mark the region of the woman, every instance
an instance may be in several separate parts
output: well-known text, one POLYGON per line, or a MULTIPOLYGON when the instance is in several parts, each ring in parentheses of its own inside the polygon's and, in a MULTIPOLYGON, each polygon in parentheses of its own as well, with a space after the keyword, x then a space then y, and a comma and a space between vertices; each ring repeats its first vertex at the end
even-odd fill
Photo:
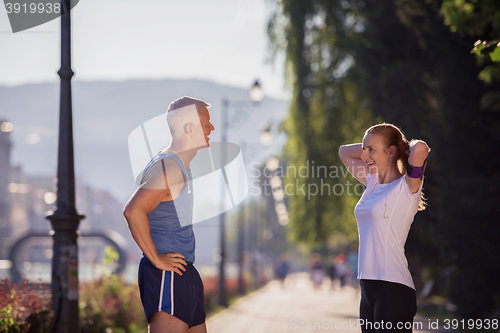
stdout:
POLYGON ((359 243, 358 279, 360 279, 361 291, 360 317, 363 332, 383 332, 387 331, 412 332, 412 325, 417 306, 415 289, 404 252, 404 247, 411 224, 417 211, 425 209, 422 192, 423 174, 430 149, 424 141, 418 140, 407 141, 401 130, 392 124, 382 123, 371 127, 366 131, 362 143, 341 146, 339 150, 340 157, 353 176, 367 187, 355 208, 355 215, 358 223, 359 243))

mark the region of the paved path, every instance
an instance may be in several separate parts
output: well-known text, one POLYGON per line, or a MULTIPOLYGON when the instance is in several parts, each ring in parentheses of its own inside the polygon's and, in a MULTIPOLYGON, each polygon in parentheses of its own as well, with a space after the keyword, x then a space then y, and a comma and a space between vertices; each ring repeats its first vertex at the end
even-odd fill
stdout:
MULTIPOLYGON (((285 288, 282 288, 278 281, 272 281, 259 290, 239 299, 234 305, 207 319, 208 333, 263 333, 308 332, 361 332, 361 328, 356 326, 358 316, 360 295, 358 290, 347 286, 341 289, 337 286, 332 291, 326 283, 319 289, 315 290, 310 281, 307 273, 301 273, 289 277, 285 288)), ((441 331, 428 329, 428 320, 420 318, 424 330, 413 330, 419 333, 430 332, 436 333, 441 331)))

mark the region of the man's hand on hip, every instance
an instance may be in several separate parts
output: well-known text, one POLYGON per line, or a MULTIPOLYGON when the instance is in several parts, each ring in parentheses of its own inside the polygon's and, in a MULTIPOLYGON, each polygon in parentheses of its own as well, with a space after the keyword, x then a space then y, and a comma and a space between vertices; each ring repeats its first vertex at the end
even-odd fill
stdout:
POLYGON ((172 271, 182 276, 182 271, 186 270, 184 266, 188 264, 186 262, 183 258, 185 257, 182 254, 173 252, 173 253, 158 254, 158 258, 159 258, 158 262, 154 263, 157 268, 161 270, 172 271))

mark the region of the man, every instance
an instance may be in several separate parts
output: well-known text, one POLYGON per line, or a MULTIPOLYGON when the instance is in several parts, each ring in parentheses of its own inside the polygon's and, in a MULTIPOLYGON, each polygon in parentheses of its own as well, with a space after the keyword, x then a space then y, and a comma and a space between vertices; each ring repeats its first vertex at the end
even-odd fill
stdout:
POLYGON ((166 149, 160 151, 149 163, 144 170, 140 186, 125 206, 124 215, 128 223, 132 236, 144 254, 139 267, 139 283, 141 298, 150 327, 150 333, 178 332, 206 333, 203 291, 203 285, 200 277, 194 266, 195 239, 192 227, 193 206, 192 179, 189 165, 199 150, 209 146, 209 136, 215 128, 210 121, 209 104, 201 100, 185 96, 171 103, 167 111, 167 122, 172 135, 171 145, 166 149))

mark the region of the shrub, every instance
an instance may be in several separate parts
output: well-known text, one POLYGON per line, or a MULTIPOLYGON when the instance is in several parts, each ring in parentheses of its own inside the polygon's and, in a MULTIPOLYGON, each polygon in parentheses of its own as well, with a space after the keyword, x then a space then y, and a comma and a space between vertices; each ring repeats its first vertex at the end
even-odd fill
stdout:
POLYGON ((116 332, 125 333, 142 332, 147 331, 147 324, 140 298, 139 289, 136 284, 128 285, 118 276, 111 273, 118 259, 118 252, 112 247, 108 246, 104 250, 103 262, 98 268, 101 273, 101 277, 96 280, 84 283, 80 283, 80 296, 79 301, 81 329, 81 333, 108 332, 116 332))
POLYGON ((17 284, 11 282, 5 277, 0 277, 0 331, 16 333, 19 332, 31 332, 36 333, 49 331, 52 304, 50 290, 45 284, 34 284, 30 286, 27 280, 23 280, 17 284))
POLYGON ((116 275, 109 276, 104 276, 94 281, 80 284, 80 312, 81 332, 124 332, 129 333, 143 331, 147 331, 147 324, 140 299, 138 285, 126 285, 125 282, 116 275))

